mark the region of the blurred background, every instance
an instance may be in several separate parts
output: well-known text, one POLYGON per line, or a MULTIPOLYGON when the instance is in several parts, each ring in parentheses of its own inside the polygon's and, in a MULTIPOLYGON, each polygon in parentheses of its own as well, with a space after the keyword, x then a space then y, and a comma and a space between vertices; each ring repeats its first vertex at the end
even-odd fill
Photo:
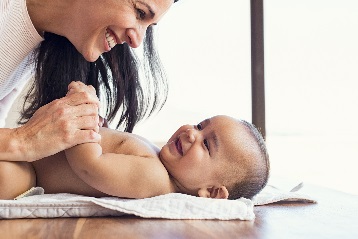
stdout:
MULTIPOLYGON (((321 185, 358 195, 358 136, 358 29, 358 0, 300 0, 265 0, 264 4, 266 115, 267 143, 271 161, 272 178, 289 179, 321 185)), ((219 114, 226 114, 251 121, 250 0, 193 0, 179 0, 158 25, 158 46, 170 80, 170 91, 168 100, 162 111, 138 127, 135 132, 160 142, 165 141, 182 124, 195 124, 208 117, 219 114)))
MULTIPOLYGON (((353 194, 358 194, 358 162, 358 106, 358 1, 354 0, 266 0, 264 4, 266 115, 267 146, 270 155, 272 180, 304 182, 328 187, 353 194)), ((206 118, 219 114, 225 114, 251 121, 250 0, 179 0, 157 26, 157 43, 161 57, 170 81, 169 97, 166 104, 161 111, 137 126, 134 131, 160 145, 167 141, 174 131, 183 124, 196 124, 206 118)), ((11 128, 17 110, 15 106, 7 122, 11 128)))

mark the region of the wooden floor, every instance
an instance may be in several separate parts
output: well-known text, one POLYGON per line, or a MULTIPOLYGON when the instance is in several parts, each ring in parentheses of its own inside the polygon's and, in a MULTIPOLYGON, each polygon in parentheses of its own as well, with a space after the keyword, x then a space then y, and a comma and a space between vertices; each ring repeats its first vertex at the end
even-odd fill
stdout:
POLYGON ((70 218, 48 219, 28 219, 0 220, 0 238, 79 238, 83 239, 94 238, 129 238, 133 239, 140 238, 149 238, 162 239, 166 238, 175 239, 193 238, 198 239, 203 238, 207 239, 214 238, 226 239, 231 238, 267 238, 271 239, 282 238, 288 239, 301 238, 312 238, 316 239, 323 238, 358 238, 358 196, 343 193, 307 184, 301 191, 312 195, 318 200, 318 204, 282 203, 255 207, 256 220, 252 221, 243 221, 235 220, 229 221, 207 220, 178 220, 144 219, 132 216, 113 218, 70 218))

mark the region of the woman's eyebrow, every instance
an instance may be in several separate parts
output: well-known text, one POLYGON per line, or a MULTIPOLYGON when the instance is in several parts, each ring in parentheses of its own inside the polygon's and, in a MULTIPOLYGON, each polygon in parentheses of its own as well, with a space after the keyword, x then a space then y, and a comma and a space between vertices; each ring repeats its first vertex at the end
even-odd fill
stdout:
POLYGON ((151 6, 146 3, 147 2, 140 1, 136 1, 139 3, 147 7, 148 11, 149 11, 151 16, 150 16, 152 20, 155 16, 155 13, 151 7, 151 6))

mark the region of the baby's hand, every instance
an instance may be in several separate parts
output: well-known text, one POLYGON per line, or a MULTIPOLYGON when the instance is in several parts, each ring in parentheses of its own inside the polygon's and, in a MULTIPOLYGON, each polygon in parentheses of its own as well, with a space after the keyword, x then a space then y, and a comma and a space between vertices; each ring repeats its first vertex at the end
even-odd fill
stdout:
POLYGON ((104 127, 108 128, 108 121, 104 118, 100 116, 99 117, 99 127, 104 127))

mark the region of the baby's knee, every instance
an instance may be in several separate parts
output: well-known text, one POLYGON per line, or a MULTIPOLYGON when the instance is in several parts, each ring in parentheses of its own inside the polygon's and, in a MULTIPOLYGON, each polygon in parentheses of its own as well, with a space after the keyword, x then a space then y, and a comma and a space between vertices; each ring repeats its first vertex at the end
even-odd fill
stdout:
POLYGON ((0 161, 0 199, 13 199, 17 196, 26 191, 32 187, 36 186, 36 176, 33 168, 31 164, 27 162, 14 162, 0 161))

